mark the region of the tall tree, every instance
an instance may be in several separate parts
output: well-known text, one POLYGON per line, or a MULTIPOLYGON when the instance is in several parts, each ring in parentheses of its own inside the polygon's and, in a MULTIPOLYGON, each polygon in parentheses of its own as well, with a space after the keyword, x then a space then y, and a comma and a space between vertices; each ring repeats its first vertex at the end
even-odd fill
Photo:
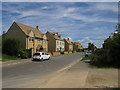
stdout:
POLYGON ((88 50, 94 51, 96 47, 93 43, 88 43, 88 50))

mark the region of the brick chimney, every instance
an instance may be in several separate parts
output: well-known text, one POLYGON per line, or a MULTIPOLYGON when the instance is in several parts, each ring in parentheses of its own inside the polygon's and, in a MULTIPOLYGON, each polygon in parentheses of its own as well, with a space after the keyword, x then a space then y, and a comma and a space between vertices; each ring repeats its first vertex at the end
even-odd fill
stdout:
POLYGON ((39 30, 40 27, 39 26, 35 26, 37 27, 35 28, 39 30))

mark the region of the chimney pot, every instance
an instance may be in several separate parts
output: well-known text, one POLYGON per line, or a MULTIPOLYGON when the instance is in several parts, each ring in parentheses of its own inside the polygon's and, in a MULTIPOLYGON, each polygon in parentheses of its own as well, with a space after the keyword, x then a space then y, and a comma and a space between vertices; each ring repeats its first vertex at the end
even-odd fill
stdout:
POLYGON ((39 26, 35 26, 37 27, 35 28, 39 30, 39 26))
POLYGON ((4 34, 7 32, 3 31, 3 35, 4 34))

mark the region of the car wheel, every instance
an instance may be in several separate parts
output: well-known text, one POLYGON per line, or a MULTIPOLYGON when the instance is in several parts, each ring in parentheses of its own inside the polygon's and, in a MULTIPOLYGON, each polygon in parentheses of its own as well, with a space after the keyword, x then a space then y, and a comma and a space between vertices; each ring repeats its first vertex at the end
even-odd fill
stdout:
POLYGON ((85 57, 88 57, 88 55, 85 55, 85 57))
POLYGON ((50 57, 47 59, 50 60, 50 57))
POLYGON ((43 61, 43 58, 41 58, 41 61, 43 61))

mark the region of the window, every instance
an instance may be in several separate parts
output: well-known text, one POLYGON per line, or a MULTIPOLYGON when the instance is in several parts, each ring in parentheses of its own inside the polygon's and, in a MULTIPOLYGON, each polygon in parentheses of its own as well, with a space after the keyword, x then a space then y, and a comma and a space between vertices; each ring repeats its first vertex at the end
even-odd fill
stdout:
POLYGON ((41 54, 44 55, 44 53, 41 54))
POLYGON ((57 41, 57 44, 59 44, 59 41, 57 41))
POLYGON ((47 40, 45 39, 43 41, 45 44, 47 40))
POLYGON ((40 55, 40 53, 36 53, 33 55, 40 55))
POLYGON ((29 40, 30 41, 34 41, 34 37, 30 37, 29 40))
POLYGON ((45 53, 45 55, 48 55, 48 53, 45 53))
POLYGON ((34 38, 32 36, 32 41, 34 41, 34 38))
POLYGON ((40 39, 36 40, 39 41, 40 41, 40 39))
POLYGON ((29 41, 31 41, 31 38, 29 38, 29 41))

